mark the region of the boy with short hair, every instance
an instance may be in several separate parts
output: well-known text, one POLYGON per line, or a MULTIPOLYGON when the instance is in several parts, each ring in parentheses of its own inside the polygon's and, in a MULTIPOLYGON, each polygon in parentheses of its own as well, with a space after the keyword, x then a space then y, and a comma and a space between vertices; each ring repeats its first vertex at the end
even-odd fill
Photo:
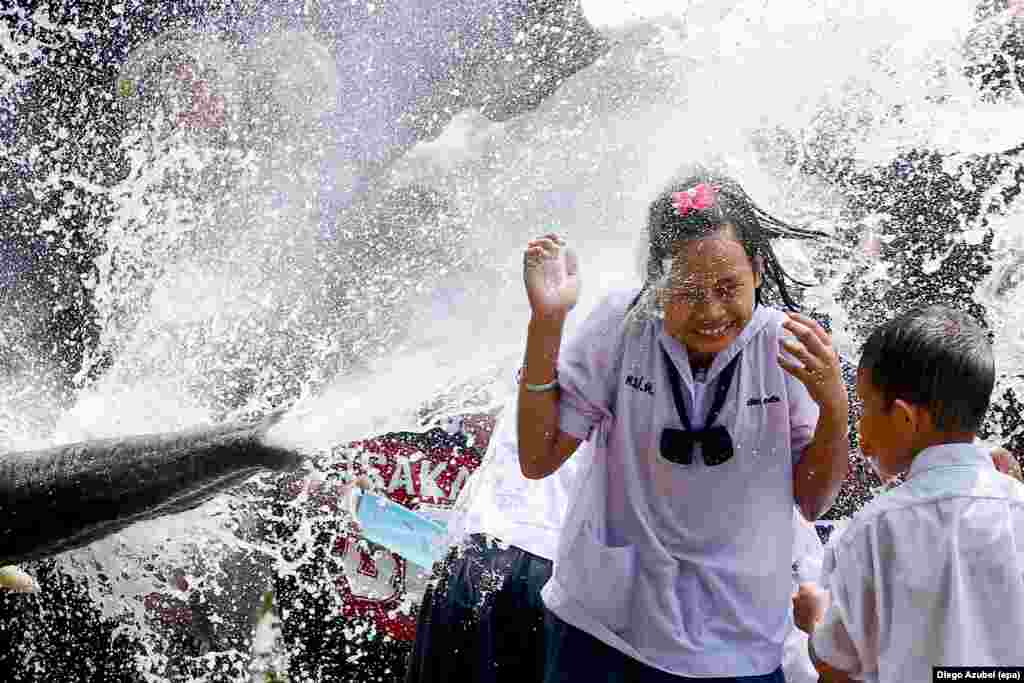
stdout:
POLYGON ((1020 664, 1020 639, 1024 624, 1024 485, 997 471, 987 447, 973 443, 988 407, 995 377, 993 354, 984 330, 966 314, 940 305, 909 312, 876 329, 865 345, 858 369, 857 390, 863 404, 860 431, 862 450, 886 479, 906 472, 905 482, 874 499, 858 512, 840 538, 826 549, 823 577, 825 592, 803 591, 794 598, 796 624, 810 634, 810 655, 823 673, 848 675, 868 681, 931 681, 934 666, 990 666, 1020 664))

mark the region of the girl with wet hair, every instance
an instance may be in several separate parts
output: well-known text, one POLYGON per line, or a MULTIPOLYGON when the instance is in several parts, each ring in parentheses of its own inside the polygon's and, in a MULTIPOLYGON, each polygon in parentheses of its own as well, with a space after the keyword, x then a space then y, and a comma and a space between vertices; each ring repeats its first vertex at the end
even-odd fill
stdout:
POLYGON ((576 303, 580 281, 576 259, 561 236, 547 235, 527 244, 523 274, 531 309, 525 365, 520 384, 518 422, 519 463, 525 477, 539 480, 557 471, 585 440, 594 455, 580 475, 562 527, 553 574, 541 593, 553 625, 546 649, 545 681, 676 681, 694 679, 772 683, 784 680, 781 665, 792 585, 793 505, 811 521, 831 506, 848 468, 848 401, 838 358, 828 334, 812 318, 764 305, 761 286, 769 280, 789 309, 797 306, 789 288, 794 281, 780 264, 769 242, 773 237, 815 237, 817 233, 791 227, 759 208, 734 179, 702 171, 670 186, 650 205, 646 283, 641 290, 615 291, 598 305, 569 341, 561 342, 567 315, 576 303))
MULTIPOLYGON (((701 168, 670 186, 650 205, 648 215, 648 250, 645 284, 641 301, 647 310, 660 308, 657 292, 664 285, 671 256, 670 249, 678 240, 713 233, 726 224, 733 226, 737 237, 752 264, 760 268, 764 281, 775 290, 774 294, 790 311, 800 309, 788 285, 808 286, 787 273, 772 248, 771 240, 776 238, 815 239, 826 237, 825 233, 791 225, 772 215, 757 205, 734 179, 701 168), (687 212, 683 216, 676 210, 674 197, 679 194, 679 188, 695 188, 702 185, 715 188, 715 202, 703 210, 687 212)), ((766 303, 762 286, 755 290, 756 304, 766 303)))

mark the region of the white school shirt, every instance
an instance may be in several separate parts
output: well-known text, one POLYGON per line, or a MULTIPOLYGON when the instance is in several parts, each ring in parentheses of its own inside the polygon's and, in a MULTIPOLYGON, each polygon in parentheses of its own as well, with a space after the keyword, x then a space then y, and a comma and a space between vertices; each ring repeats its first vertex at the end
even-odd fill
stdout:
POLYGON ((554 560, 559 535, 578 472, 589 460, 588 448, 584 446, 553 474, 541 480, 529 480, 522 474, 519 458, 517 435, 517 400, 514 394, 506 404, 499 417, 482 463, 463 492, 467 500, 457 502, 455 507, 459 509, 457 527, 452 529, 452 542, 472 533, 484 533, 545 559, 554 560))
POLYGON ((879 496, 859 511, 841 536, 827 547, 823 577, 833 599, 824 621, 815 631, 811 641, 817 658, 867 681, 903 682, 932 680, 932 666, 989 666, 1024 665, 1024 485, 996 471, 987 449, 971 444, 947 444, 926 449, 914 458, 905 482, 879 496))
POLYGON ((697 452, 693 465, 677 465, 663 458, 658 447, 663 427, 681 427, 669 385, 663 349, 668 351, 682 378, 682 391, 695 428, 702 427, 706 415, 693 410, 695 386, 685 348, 664 332, 661 320, 640 322, 636 328, 624 326, 624 316, 637 291, 615 292, 600 303, 559 355, 560 429, 593 444, 590 465, 581 472, 560 539, 553 577, 541 592, 546 605, 562 619, 652 667, 678 675, 702 677, 768 674, 779 667, 789 619, 793 533, 793 466, 812 437, 819 411, 804 387, 777 364, 783 313, 760 305, 737 339, 715 358, 705 380, 710 388, 723 367, 739 352, 743 353, 717 423, 727 427, 735 446, 735 457, 718 466, 706 467, 697 452))
MULTIPOLYGON (((813 524, 807 522, 797 507, 793 510, 794 535, 792 591, 796 592, 800 583, 819 582, 823 565, 824 547, 813 524)), ((786 683, 818 683, 819 677, 808 653, 808 635, 791 623, 784 644, 782 665, 786 683)))

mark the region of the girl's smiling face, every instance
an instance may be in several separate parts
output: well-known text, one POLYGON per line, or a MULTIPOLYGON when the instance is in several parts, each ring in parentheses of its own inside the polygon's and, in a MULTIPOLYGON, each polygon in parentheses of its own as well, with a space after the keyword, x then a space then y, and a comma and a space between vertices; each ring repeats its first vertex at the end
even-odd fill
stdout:
POLYGON ((662 295, 666 331, 689 350, 691 362, 697 366, 709 365, 714 355, 728 347, 753 316, 756 290, 762 283, 759 261, 752 262, 731 225, 725 225, 719 230, 704 237, 679 242, 674 248, 668 286, 662 295))

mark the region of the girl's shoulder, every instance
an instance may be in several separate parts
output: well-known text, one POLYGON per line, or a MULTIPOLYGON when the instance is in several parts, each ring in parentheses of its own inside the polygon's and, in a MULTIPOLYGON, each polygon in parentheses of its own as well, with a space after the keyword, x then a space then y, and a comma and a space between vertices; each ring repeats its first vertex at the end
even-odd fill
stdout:
POLYGON ((787 319, 787 313, 783 310, 772 306, 762 305, 758 305, 751 323, 757 323, 761 329, 759 331, 766 330, 770 331, 780 327, 783 322, 787 319))
POLYGON ((767 306, 761 305, 754 309, 753 315, 741 333, 736 346, 741 349, 753 346, 758 347, 770 348, 772 351, 770 355, 774 360, 776 347, 778 340, 783 334, 782 323, 788 318, 782 310, 767 306))
POLYGON ((609 377, 617 377, 624 356, 630 343, 628 315, 641 288, 614 290, 605 295, 586 315, 582 322, 568 330, 567 342, 561 350, 559 363, 566 372, 569 367, 582 366, 595 368, 609 377))
POLYGON ((616 330, 621 330, 624 322, 637 303, 642 288, 636 287, 612 290, 600 299, 586 315, 585 320, 579 324, 579 333, 585 333, 605 335, 609 334, 616 330))
POLYGON ((610 291, 595 307, 594 312, 603 311, 610 317, 624 318, 629 312, 639 304, 642 288, 638 287, 631 287, 627 288, 621 288, 610 291))

